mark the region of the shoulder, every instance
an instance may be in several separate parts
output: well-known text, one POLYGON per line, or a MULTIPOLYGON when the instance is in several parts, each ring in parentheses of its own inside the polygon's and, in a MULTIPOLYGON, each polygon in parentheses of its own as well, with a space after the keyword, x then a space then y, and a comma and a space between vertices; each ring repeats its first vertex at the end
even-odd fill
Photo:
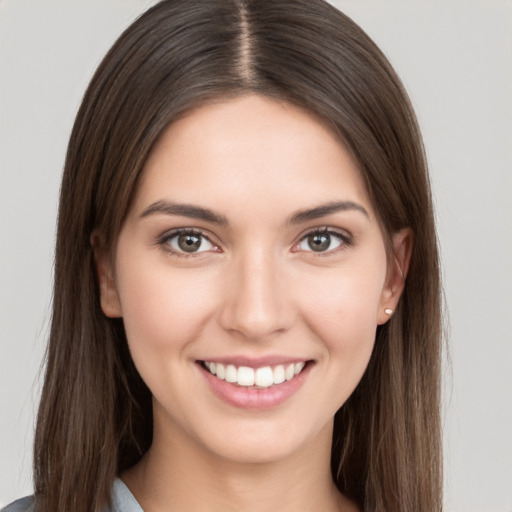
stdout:
MULTIPOLYGON (((120 478, 116 478, 112 488, 112 506, 102 510, 102 512, 143 512, 142 509, 132 494, 120 478)), ((34 510, 35 501, 33 496, 27 496, 13 502, 0 510, 0 512, 33 512, 34 510)))
POLYGON ((0 512, 32 512, 34 508, 34 500, 33 496, 29 496, 17 500, 6 506, 6 507, 2 508, 0 512))

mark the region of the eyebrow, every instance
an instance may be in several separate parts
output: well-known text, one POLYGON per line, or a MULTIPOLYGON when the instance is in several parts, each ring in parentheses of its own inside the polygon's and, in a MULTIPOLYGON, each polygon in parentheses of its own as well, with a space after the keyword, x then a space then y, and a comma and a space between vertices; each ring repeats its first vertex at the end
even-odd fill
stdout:
POLYGON ((363 214, 369 219, 369 215, 366 209, 361 205, 352 201, 337 201, 324 204, 308 209, 302 210, 292 215, 286 223, 294 225, 317 219, 325 216, 340 212, 349 211, 357 211, 363 214))
MULTIPOLYGON (((177 215, 201 220, 220 225, 225 226, 229 224, 226 217, 209 209, 193 205, 160 200, 152 204, 145 209, 140 216, 142 218, 155 214, 161 213, 169 215, 177 215)), ((365 208, 359 204, 351 201, 338 201, 331 202, 307 209, 296 212, 287 220, 286 224, 291 225, 299 224, 336 213, 346 211, 356 211, 360 212, 369 218, 369 214, 365 208)))
POLYGON ((189 204, 175 203, 162 200, 152 204, 145 209, 140 216, 142 218, 159 213, 170 215, 177 215, 197 219, 224 226, 229 224, 225 216, 216 213, 209 209, 189 204))

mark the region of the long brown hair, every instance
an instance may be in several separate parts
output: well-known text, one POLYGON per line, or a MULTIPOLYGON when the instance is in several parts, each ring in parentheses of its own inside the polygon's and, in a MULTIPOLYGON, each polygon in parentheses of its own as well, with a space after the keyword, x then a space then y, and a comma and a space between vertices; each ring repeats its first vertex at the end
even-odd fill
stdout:
POLYGON ((101 310, 90 236, 97 229, 112 249, 132 199, 142 168, 156 140, 170 123, 189 109, 213 98, 227 98, 251 92, 277 98, 305 108, 329 123, 356 158, 386 237, 407 226, 414 235, 412 258, 403 296, 391 321, 378 328, 374 352, 366 373, 354 393, 336 414, 332 450, 332 475, 340 491, 356 500, 363 510, 378 512, 431 512, 442 510, 440 435, 440 289, 437 247, 426 162, 415 115, 398 77, 378 48, 355 23, 323 0, 164 0, 149 10, 123 33, 98 68, 85 95, 70 138, 61 191, 56 250, 53 312, 46 370, 35 439, 34 472, 37 511, 70 510, 88 512, 99 510, 108 500, 114 477, 137 462, 150 446, 152 438, 151 394, 132 364, 121 319, 106 318, 101 310))

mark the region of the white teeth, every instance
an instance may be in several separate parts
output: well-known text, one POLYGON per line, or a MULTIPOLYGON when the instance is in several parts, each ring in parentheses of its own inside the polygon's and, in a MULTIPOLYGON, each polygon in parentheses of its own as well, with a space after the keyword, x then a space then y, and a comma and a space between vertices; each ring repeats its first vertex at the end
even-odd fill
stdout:
POLYGON ((273 377, 273 372, 270 366, 257 369, 255 373, 255 385, 262 387, 268 387, 274 384, 273 377))
POLYGON ((219 379, 224 380, 225 378, 225 366, 223 365, 224 364, 218 363, 216 365, 216 374, 219 379))
POLYGON ((238 368, 237 382, 239 386, 253 386, 255 382, 255 373, 253 368, 247 367, 242 366, 238 368))
POLYGON ((235 366, 233 365, 227 365, 226 367, 225 376, 225 380, 228 382, 232 383, 237 382, 237 370, 235 366))
POLYGON ((294 374, 297 375, 301 372, 305 365, 305 363, 303 362, 298 362, 300 363, 295 363, 294 368, 294 374))
POLYGON ((286 366, 282 365, 278 365, 273 368, 269 366, 254 369, 250 367, 243 366, 237 367, 232 364, 226 364, 209 362, 205 361, 203 366, 213 375, 222 380, 231 383, 246 387, 256 386, 261 388, 265 388, 291 380, 302 371, 306 363, 302 361, 297 363, 292 363, 286 366))
POLYGON ((285 373, 283 365, 279 365, 274 368, 273 373, 273 380, 274 384, 279 384, 285 381, 285 373))

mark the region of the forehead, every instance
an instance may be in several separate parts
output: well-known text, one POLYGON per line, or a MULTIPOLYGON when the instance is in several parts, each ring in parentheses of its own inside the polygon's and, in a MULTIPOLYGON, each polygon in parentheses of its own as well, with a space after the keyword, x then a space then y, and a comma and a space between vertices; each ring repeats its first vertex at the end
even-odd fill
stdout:
POLYGON ((292 105, 256 95, 248 95, 239 98, 216 102, 198 107, 170 125, 157 142, 145 165, 138 188, 134 208, 139 210, 158 199, 170 199, 183 202, 200 202, 216 210, 238 206, 246 210, 254 205, 254 213, 263 208, 277 209, 281 206, 309 206, 303 202, 315 203, 342 200, 361 201, 369 212, 373 213, 365 185, 357 165, 350 153, 327 125, 312 115, 292 105))

